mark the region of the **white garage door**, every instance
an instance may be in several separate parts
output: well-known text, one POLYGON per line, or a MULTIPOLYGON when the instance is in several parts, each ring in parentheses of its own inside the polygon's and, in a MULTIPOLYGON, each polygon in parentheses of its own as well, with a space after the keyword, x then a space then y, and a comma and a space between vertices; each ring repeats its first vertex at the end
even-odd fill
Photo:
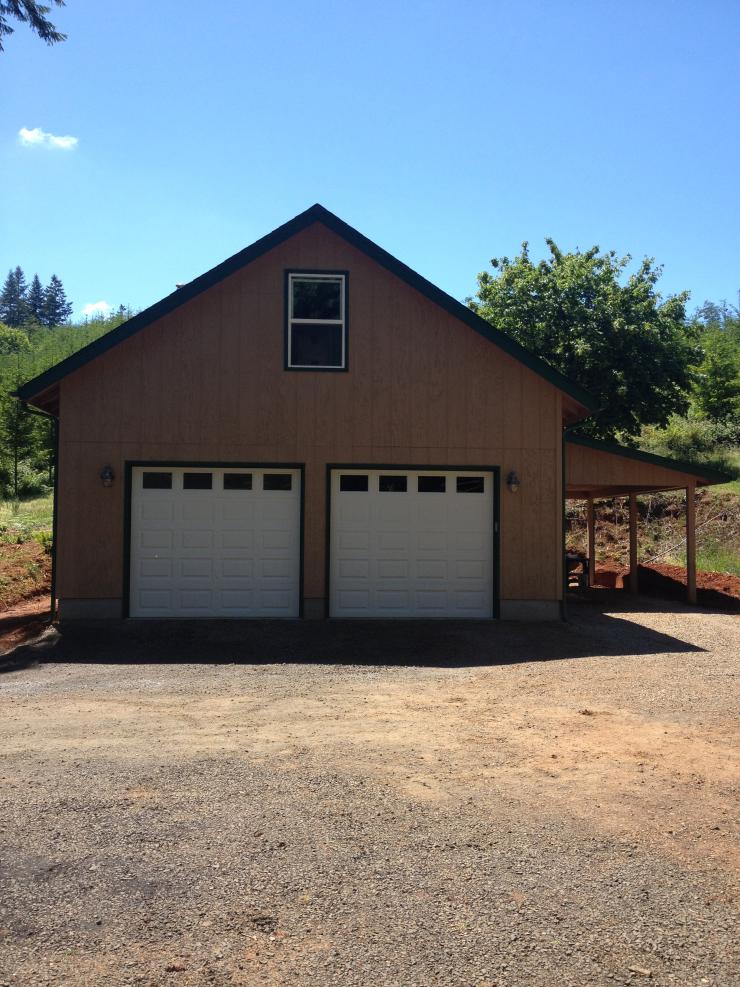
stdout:
POLYGON ((331 472, 331 515, 330 610, 332 617, 363 618, 490 618, 493 612, 494 528, 494 474, 490 472, 338 469, 331 472))
POLYGON ((233 617, 297 617, 299 613, 300 520, 300 470, 273 468, 178 468, 159 465, 132 469, 131 514, 130 610, 131 617, 233 617))

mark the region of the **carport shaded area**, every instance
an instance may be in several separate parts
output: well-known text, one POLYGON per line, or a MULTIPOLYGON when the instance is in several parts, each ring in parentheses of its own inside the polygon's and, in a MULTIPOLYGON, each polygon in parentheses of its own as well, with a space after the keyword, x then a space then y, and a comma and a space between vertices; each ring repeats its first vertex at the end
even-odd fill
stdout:
POLYGON ((637 536, 638 513, 637 495, 684 489, 686 498, 686 521, 687 601, 695 605, 697 599, 696 572, 696 519, 695 504, 697 487, 727 482, 729 477, 711 469, 650 454, 618 445, 571 434, 567 436, 566 457, 566 498, 587 500, 588 564, 589 585, 593 585, 595 568, 595 521, 594 502, 599 499, 629 497, 629 590, 634 593, 639 592, 637 536))

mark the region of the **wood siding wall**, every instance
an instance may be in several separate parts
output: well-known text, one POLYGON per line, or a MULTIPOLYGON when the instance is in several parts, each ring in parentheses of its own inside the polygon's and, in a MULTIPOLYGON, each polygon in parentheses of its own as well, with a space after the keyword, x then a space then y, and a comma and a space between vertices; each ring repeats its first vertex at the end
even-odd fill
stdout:
POLYGON ((697 481, 697 476, 624 456, 567 442, 566 457, 567 490, 570 496, 587 490, 602 491, 604 496, 621 491, 628 493, 631 489, 640 490, 680 488, 697 481))
POLYGON ((501 466, 501 599, 554 600, 561 598, 561 392, 317 223, 62 381, 61 385, 59 588, 60 598, 116 598, 122 595, 124 464, 127 459, 143 460, 304 462, 306 466, 304 595, 308 598, 325 597, 325 463, 497 465, 501 466), (291 268, 349 270, 349 372, 287 372, 283 370, 284 271, 291 268), (103 489, 97 473, 109 462, 118 477, 112 489, 103 489), (521 476, 520 492, 511 495, 503 481, 511 468, 521 476))

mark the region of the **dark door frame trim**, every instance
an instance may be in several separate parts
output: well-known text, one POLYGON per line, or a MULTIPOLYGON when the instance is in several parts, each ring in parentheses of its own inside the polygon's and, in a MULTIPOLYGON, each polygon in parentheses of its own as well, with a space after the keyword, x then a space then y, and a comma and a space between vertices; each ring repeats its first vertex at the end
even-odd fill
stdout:
POLYGON ((196 468, 226 469, 230 468, 241 469, 281 469, 298 471, 300 476, 299 517, 299 599, 298 616, 300 620, 303 616, 304 578, 305 483, 305 463, 291 462, 269 462, 199 461, 161 460, 125 460, 123 548, 123 617, 127 619, 130 615, 131 517, 132 486, 133 468, 168 467, 173 469, 196 468))
POLYGON ((341 470, 394 471, 422 472, 426 471, 491 473, 493 478, 493 546, 492 575, 493 579, 492 594, 492 619, 500 619, 500 465, 480 465, 380 463, 327 463, 326 468, 325 560, 325 615, 328 620, 331 615, 331 482, 332 472, 341 470))

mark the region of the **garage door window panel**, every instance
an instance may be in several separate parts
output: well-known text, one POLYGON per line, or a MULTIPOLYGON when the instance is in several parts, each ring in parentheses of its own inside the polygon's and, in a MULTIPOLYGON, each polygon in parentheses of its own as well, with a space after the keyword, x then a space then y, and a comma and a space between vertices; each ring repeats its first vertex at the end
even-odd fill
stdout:
POLYGON ((145 471, 142 477, 142 488, 150 490, 154 489, 167 490, 172 489, 172 473, 168 472, 159 472, 145 471))
POLYGON ((263 478, 263 490, 268 491, 290 491, 292 488, 292 476, 289 474, 265 474, 263 478))
POLYGON ((243 491, 252 489, 252 473, 232 473, 226 472, 223 477, 223 490, 243 491))
POLYGON ((183 479, 183 490, 212 490, 212 474, 199 472, 185 472, 183 479))
POLYGON ((389 475, 381 475, 379 478, 379 492, 403 493, 407 493, 407 477, 403 475, 398 475, 393 474, 389 475))
POLYGON ((456 487, 457 493, 483 494, 485 491, 484 477, 480 476, 458 476, 456 480, 456 487))

